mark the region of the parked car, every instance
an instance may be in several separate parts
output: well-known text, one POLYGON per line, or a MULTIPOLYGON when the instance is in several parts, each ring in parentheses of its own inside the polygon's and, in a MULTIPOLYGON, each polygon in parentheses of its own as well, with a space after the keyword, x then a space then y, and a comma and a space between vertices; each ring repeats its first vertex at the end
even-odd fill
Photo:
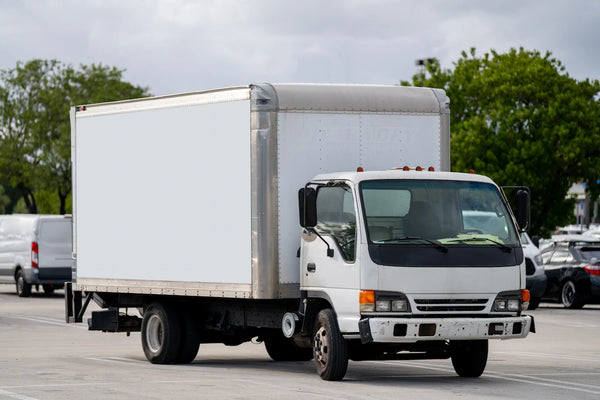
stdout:
MULTIPOLYGON (((526 233, 521 233, 521 240, 526 266, 526 287, 530 292, 530 300, 528 309, 534 309, 538 307, 546 287, 547 278, 545 274, 540 252, 526 233)), ((465 230, 470 231, 476 231, 497 232, 498 237, 504 236, 503 227, 498 224, 499 219, 497 214, 493 212, 467 211, 463 211, 463 221, 465 230)))
POLYGON ((582 235, 590 236, 600 240, 600 228, 596 227, 592 228, 582 233, 584 234, 582 235))
POLYGON ((545 249, 554 245, 555 243, 560 242, 578 241, 581 242, 591 242, 600 241, 600 239, 590 235, 580 234, 559 234, 557 235, 553 235, 548 239, 540 239, 538 249, 543 253, 545 249))
POLYGON ((594 303, 600 303, 600 240, 582 235, 566 235, 557 239, 541 251, 547 279, 547 289, 542 299, 561 302, 567 308, 582 308, 585 304, 594 303))
POLYGON ((546 289, 547 283, 547 278, 545 273, 545 269, 542 263, 542 257, 540 252, 527 234, 528 233, 521 233, 521 239, 526 265, 526 287, 530 292, 530 300, 528 309, 532 310, 537 308, 546 289))
POLYGON ((52 293, 55 289, 63 287, 65 282, 71 281, 72 273, 72 220, 70 216, 53 215, 15 214, 13 215, 0 215, 0 282, 15 283, 17 295, 23 298, 30 295, 34 285, 38 291, 41 285, 45 293, 52 293))
POLYGON ((560 235, 581 234, 587 229, 585 225, 575 224, 574 225, 570 225, 562 227, 558 227, 554 232, 554 235, 560 235))

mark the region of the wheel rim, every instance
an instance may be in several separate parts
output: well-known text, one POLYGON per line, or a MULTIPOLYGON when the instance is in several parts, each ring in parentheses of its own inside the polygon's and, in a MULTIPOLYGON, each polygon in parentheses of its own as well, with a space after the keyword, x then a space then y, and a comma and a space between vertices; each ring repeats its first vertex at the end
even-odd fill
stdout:
POLYGON ((574 284, 570 281, 569 281, 564 284, 562 292, 562 301, 565 306, 571 306, 573 303, 575 296, 576 290, 574 284))
POLYGON ((148 321, 146 332, 146 341, 149 349, 154 353, 158 353, 162 347, 163 339, 163 328, 162 323, 160 319, 157 315, 152 315, 148 321))
POLYGON ((327 365, 329 345, 329 341, 326 329, 322 325, 316 333, 314 339, 314 357, 316 362, 323 368, 327 365))

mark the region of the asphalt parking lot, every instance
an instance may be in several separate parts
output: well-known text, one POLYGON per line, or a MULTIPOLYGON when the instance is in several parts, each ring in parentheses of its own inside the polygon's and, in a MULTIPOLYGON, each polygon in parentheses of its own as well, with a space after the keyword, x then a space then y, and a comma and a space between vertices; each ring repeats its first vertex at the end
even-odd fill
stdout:
POLYGON ((195 361, 188 365, 153 365, 147 362, 142 351, 139 333, 125 334, 89 332, 84 324, 64 324, 63 291, 58 291, 50 296, 34 292, 30 298, 17 298, 12 285, 0 284, 0 399, 15 399, 213 399, 416 399, 600 399, 600 306, 587 306, 581 310, 566 310, 557 304, 545 304, 529 314, 534 316, 538 332, 523 340, 491 341, 488 365, 482 377, 475 379, 458 378, 449 360, 413 361, 351 362, 345 379, 340 382, 324 382, 316 375, 312 362, 272 362, 262 344, 247 343, 233 348, 218 344, 202 345, 195 361))

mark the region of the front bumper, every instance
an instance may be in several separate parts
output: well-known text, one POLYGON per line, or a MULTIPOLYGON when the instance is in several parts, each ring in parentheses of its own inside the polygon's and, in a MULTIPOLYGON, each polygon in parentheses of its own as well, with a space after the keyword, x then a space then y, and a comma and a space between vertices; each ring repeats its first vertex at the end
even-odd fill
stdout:
POLYGON ((359 321, 359 329, 362 343, 378 342, 387 343, 402 343, 426 340, 468 340, 524 338, 531 332, 535 332, 533 316, 521 316, 515 317, 469 318, 399 318, 367 317, 359 321))

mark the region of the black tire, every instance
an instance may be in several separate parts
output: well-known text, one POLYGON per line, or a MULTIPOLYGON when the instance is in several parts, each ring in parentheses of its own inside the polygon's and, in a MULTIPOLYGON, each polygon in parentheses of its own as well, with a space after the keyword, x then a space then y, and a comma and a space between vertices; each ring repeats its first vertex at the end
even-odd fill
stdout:
POLYGON ((266 350, 273 361, 307 361, 313 359, 313 352, 312 348, 302 348, 297 346, 292 338, 286 338, 281 331, 279 331, 267 335, 263 338, 266 350))
POLYGON ((54 293, 55 289, 52 285, 48 284, 43 284, 42 287, 45 294, 50 295, 54 293))
POLYGON ((538 308, 541 301, 541 299, 539 298, 530 298, 529 307, 528 305, 528 310, 534 310, 538 308))
POLYGON ((184 311, 182 314, 182 329, 181 346, 179 354, 174 362, 181 364, 187 364, 193 361, 198 353, 200 342, 200 331, 198 321, 195 314, 190 311, 184 311))
POLYGON ((577 290, 576 286, 572 280, 568 280, 563 283, 561 291, 561 295, 560 300, 565 308, 572 309, 579 309, 583 307, 585 303, 583 298, 577 290))
POLYGON ((348 355, 347 344, 340 332, 334 312, 330 309, 324 309, 317 315, 314 326, 313 337, 313 356, 317 372, 323 380, 332 381, 342 380, 347 370, 348 364, 348 355))
POLYGON ((142 322, 141 333, 142 346, 147 359, 152 363, 157 364, 168 364, 176 362, 181 350, 181 325, 181 319, 179 311, 175 308, 167 304, 159 303, 152 303, 145 309, 142 322))
POLYGON ((488 353, 488 340, 468 340, 464 341, 451 341, 451 360, 456 373, 462 377, 469 377, 473 378, 481 376, 485 369, 487 363, 488 353))
POLYGON ((28 297, 31 295, 32 285, 26 282, 23 274, 22 270, 18 270, 16 276, 16 291, 18 296, 21 297, 28 297))

